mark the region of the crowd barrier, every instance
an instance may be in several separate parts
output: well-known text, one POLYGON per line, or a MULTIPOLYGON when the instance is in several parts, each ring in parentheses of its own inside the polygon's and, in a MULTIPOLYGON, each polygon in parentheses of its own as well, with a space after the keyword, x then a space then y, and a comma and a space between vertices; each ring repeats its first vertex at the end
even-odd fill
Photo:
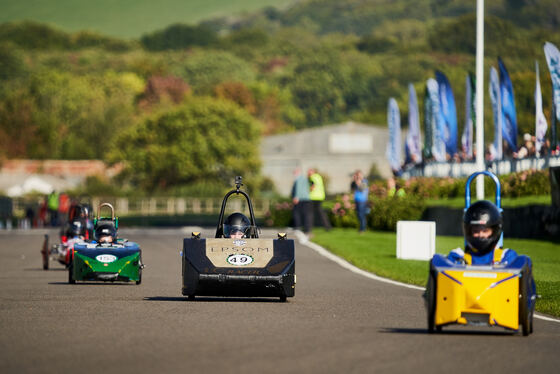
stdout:
MULTIPOLYGON (((452 177, 454 178, 467 177, 478 170, 475 161, 469 162, 429 162, 405 168, 401 176, 406 179, 413 177, 452 177)), ((549 156, 547 157, 531 157, 520 159, 511 159, 499 160, 485 163, 486 170, 490 171, 497 175, 501 175, 533 169, 534 170, 542 170, 551 167, 560 167, 560 156, 549 156)))

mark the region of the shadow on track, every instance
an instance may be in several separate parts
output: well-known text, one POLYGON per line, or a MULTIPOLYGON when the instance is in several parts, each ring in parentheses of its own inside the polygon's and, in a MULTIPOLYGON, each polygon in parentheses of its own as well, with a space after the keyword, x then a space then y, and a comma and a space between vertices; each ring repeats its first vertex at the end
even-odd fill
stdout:
POLYGON ((411 334, 415 334, 438 335, 468 335, 501 336, 508 336, 515 335, 517 331, 495 331, 473 330, 452 330, 446 329, 436 333, 430 334, 426 328, 384 328, 379 330, 379 332, 384 333, 411 334))
POLYGON ((193 300, 188 300, 188 297, 178 297, 156 296, 151 297, 144 297, 144 300, 149 301, 164 301, 179 302, 177 301, 186 302, 245 302, 249 302, 282 303, 279 298, 256 298, 226 297, 197 297, 193 300))
POLYGON ((60 267, 62 268, 54 268, 46 270, 45 270, 42 268, 25 268, 22 270, 27 271, 43 271, 47 272, 54 271, 67 271, 67 269, 60 267))
POLYGON ((60 281, 58 282, 48 282, 48 284, 53 285, 59 285, 80 286, 84 285, 97 286, 139 286, 132 282, 127 282, 129 283, 123 282, 119 283, 103 282, 78 282, 74 284, 71 284, 67 282, 60 281))

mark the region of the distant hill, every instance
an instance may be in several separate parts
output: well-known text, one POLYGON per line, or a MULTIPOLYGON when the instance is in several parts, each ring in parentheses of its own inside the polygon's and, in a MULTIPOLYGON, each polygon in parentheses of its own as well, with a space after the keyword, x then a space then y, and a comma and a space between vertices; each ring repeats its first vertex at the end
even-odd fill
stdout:
MULTIPOLYGON (((430 23, 437 19, 454 18, 469 13, 476 12, 476 1, 472 0, 303 0, 293 4, 288 10, 280 12, 265 8, 233 23, 227 19, 225 23, 234 28, 245 26, 272 27, 292 26, 305 28, 319 34, 338 33, 352 33, 360 36, 367 35, 378 28, 383 28, 402 20, 412 20, 425 23, 430 23)), ((493 0, 485 2, 485 15, 498 17, 526 29, 536 27, 548 29, 552 32, 557 32, 560 27, 560 0, 493 0)))
POLYGON ((11 21, 29 20, 52 24, 67 31, 91 30, 106 35, 124 38, 138 38, 143 34, 164 28, 173 23, 181 23, 194 24, 202 20, 215 17, 230 16, 252 11, 269 6, 281 8, 291 4, 294 0, 160 0, 137 0, 131 1, 117 0, 66 0, 46 1, 24 0, 0 0, 0 23, 11 21))

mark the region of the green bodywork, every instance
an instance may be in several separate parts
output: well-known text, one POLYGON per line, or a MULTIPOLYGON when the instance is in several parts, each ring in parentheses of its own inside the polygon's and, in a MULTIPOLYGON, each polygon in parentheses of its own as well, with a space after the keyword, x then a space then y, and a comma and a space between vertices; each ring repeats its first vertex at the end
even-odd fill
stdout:
POLYGON ((122 281, 126 282, 133 281, 140 284, 141 278, 141 269, 142 265, 141 256, 141 252, 139 248, 134 249, 116 248, 79 248, 74 250, 74 257, 72 267, 72 276, 75 281, 122 281), (113 256, 110 258, 115 258, 114 261, 98 261, 99 256, 113 256))

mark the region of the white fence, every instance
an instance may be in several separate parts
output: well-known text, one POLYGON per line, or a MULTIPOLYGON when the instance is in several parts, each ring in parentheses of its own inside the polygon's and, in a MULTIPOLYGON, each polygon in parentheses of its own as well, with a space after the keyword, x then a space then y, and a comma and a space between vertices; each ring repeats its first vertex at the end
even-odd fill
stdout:
MULTIPOLYGON (((96 208, 102 203, 109 203, 113 205, 118 216, 143 216, 166 215, 203 214, 218 214, 221 208, 222 198, 184 198, 162 197, 138 198, 114 197, 95 197, 86 200, 94 209, 94 215, 97 214, 96 208)), ((32 200, 20 198, 13 198, 13 212, 14 216, 21 217, 25 215, 25 210, 30 206, 37 210, 42 201, 36 199, 32 200)), ((232 195, 228 200, 226 212, 239 211, 248 213, 247 203, 244 199, 232 195)), ((255 215, 261 217, 270 209, 271 201, 267 199, 252 199, 252 202, 255 215)))
MULTIPOLYGON (((452 162, 443 163, 431 162, 422 166, 418 166, 405 170, 401 176, 406 179, 413 177, 452 177, 457 178, 462 177, 466 177, 478 170, 475 162, 456 163, 452 162)), ((548 156, 550 157, 539 158, 533 157, 521 159, 512 159, 500 160, 486 163, 486 170, 492 171, 494 174, 501 175, 533 169, 538 170, 542 170, 551 167, 556 167, 560 166, 560 156, 548 156)))

